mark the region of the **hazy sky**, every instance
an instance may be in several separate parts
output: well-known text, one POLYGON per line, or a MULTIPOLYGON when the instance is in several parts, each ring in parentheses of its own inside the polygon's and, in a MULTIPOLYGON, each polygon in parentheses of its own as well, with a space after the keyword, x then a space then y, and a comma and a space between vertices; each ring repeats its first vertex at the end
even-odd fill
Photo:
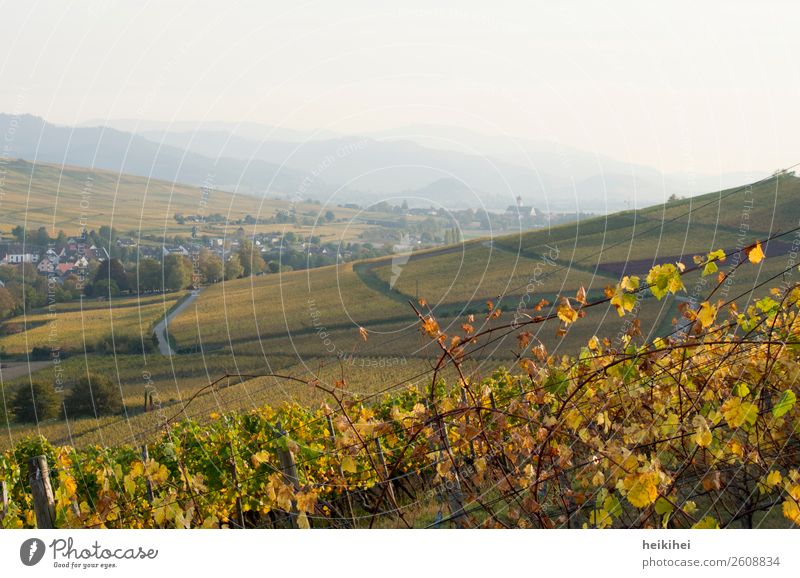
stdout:
POLYGON ((669 2, 464 2, 397 1, 239 2, 87 2, 21 0, 1 3, 0 112, 29 112, 63 124, 98 118, 253 121, 294 128, 357 132, 421 123, 451 124, 493 134, 553 140, 671 171, 708 172, 773 169, 799 161, 800 91, 800 6, 792 2, 739 1, 669 2))

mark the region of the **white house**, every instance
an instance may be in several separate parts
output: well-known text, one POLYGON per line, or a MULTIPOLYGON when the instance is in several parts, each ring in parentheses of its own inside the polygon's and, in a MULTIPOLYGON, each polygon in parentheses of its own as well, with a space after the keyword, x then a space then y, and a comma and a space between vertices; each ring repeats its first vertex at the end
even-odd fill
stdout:
POLYGON ((9 264, 38 263, 40 259, 40 252, 34 248, 17 244, 10 244, 0 247, 0 264, 9 264))

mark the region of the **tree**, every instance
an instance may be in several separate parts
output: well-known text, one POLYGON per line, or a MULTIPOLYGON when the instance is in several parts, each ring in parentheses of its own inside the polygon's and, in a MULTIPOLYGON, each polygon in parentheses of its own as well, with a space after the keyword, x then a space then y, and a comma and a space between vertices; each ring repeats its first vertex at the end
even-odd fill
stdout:
POLYGON ((25 384, 17 391, 12 400, 11 405, 17 421, 22 422, 31 422, 36 423, 57 417, 59 412, 60 404, 59 396, 51 385, 38 382, 34 382, 29 385, 25 384))
POLYGON ((121 292, 129 289, 129 285, 128 276, 120 260, 115 258, 102 260, 93 278, 95 286, 100 280, 113 281, 121 292))
POLYGON ((119 296, 120 290, 115 280, 102 279, 95 282, 92 287, 92 295, 96 297, 105 297, 110 298, 119 296))
POLYGON ((120 412, 123 406, 121 393, 118 386, 104 375, 91 373, 74 384, 64 403, 67 417, 111 415, 120 412))
POLYGON ((64 291, 68 292, 71 299, 76 299, 80 297, 82 293, 82 285, 81 280, 78 276, 73 273, 66 278, 63 283, 63 287, 64 291))
POLYGON ((255 248, 252 242, 248 239, 241 239, 239 249, 239 255, 240 263, 243 269, 243 275, 246 277, 263 272, 265 264, 259 250, 255 248))
POLYGON ((326 211, 326 212, 324 216, 325 221, 330 222, 334 221, 335 219, 335 214, 330 210, 326 211))
POLYGON ((0 287, 0 320, 13 315, 17 307, 17 302, 12 293, 5 287, 0 287))
POLYGON ((200 273, 206 283, 215 283, 219 281, 223 278, 224 270, 223 262, 219 256, 205 248, 200 251, 199 262, 200 273))
POLYGON ((491 229, 491 220, 489 214, 483 209, 478 209, 476 212, 476 217, 479 222, 482 229, 491 229))
POLYGON ((40 247, 46 247, 50 241, 50 237, 47 230, 44 226, 38 228, 34 242, 34 243, 40 247))
POLYGON ((162 273, 161 264, 153 258, 144 258, 139 261, 138 270, 138 292, 144 292, 160 290, 162 287, 162 273))
POLYGON ((224 267, 225 279, 230 280, 238 278, 244 273, 244 271, 238 254, 232 254, 226 262, 224 267))
POLYGON ((164 257, 164 289, 176 291, 185 288, 191 283, 192 271, 191 265, 185 258, 180 255, 171 254, 164 257))
POLYGON ((117 236, 116 230, 106 225, 102 225, 99 229, 98 235, 102 245, 106 247, 111 247, 115 244, 117 236))

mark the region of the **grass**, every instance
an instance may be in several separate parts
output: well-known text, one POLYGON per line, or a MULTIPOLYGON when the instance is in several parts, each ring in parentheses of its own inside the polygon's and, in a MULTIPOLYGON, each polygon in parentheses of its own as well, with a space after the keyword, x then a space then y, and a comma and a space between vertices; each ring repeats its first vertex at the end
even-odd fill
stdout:
MULTIPOLYGON (((706 195, 634 212, 630 211, 488 241, 478 239, 457 247, 425 251, 406 260, 396 257, 233 281, 206 288, 194 304, 171 322, 170 333, 182 354, 168 359, 154 354, 138 356, 75 356, 62 363, 68 379, 91 370, 117 377, 131 411, 130 416, 75 422, 70 435, 84 441, 130 441, 152 429, 153 415, 137 413, 146 383, 156 387, 165 406, 180 410, 181 402, 224 373, 288 372, 298 376, 316 375, 328 383, 344 378, 347 387, 362 394, 381 390, 388 385, 424 384, 439 350, 420 334, 409 301, 416 302, 417 290, 434 308, 441 327, 449 335, 459 333, 466 314, 475 314, 475 328, 510 322, 522 295, 532 289, 532 303, 543 297, 553 302, 557 294, 572 296, 583 285, 592 301, 600 297, 604 287, 617 281, 623 272, 638 273, 656 262, 680 260, 691 265, 691 256, 719 248, 733 250, 778 231, 796 228, 800 214, 795 201, 800 195, 800 179, 783 176, 753 188, 751 192, 731 191, 706 195), (485 321, 486 300, 491 298, 504 312, 498 320, 485 321), (368 329, 367 342, 359 336, 359 326, 368 329), (392 288, 388 283, 397 270, 400 274, 392 288)), ((631 317, 620 319, 614 309, 605 305, 593 308, 561 336, 557 319, 534 326, 532 332, 554 355, 574 353, 595 334, 617 343, 631 328, 631 317)), ((194 401, 188 415, 289 400, 319 404, 319 392, 269 379, 257 379, 194 401)), ((793 264, 793 242, 799 237, 792 233, 767 248, 768 259, 757 267, 749 264, 737 270, 731 285, 715 297, 736 299, 740 309, 755 295, 760 296, 783 281, 797 281, 798 271, 767 281, 793 264)), ((652 297, 641 299, 637 312, 642 340, 671 333, 679 302, 671 297, 660 302, 652 297)), ((145 331, 169 307, 162 302, 143 304, 148 323, 139 323, 137 304, 120 300, 113 304, 114 331, 145 331)), ((473 371, 477 379, 491 372, 497 365, 513 363, 516 340, 512 334, 475 351, 473 371)), ((715 280, 692 273, 683 279, 690 296, 704 297, 715 280)), ((108 303, 99 306, 93 333, 109 332, 108 303)), ((75 328, 81 311, 71 304, 60 309, 61 332, 73 314, 75 328)), ((41 430, 63 439, 65 425, 45 424, 41 430)), ((29 329, 28 338, 47 336, 46 324, 29 329)), ((5 383, 8 392, 28 381, 27 377, 5 383)), ((22 351, 18 336, 13 336, 6 350, 22 351)), ((12 426, 12 438, 32 428, 12 426)), ((719 268, 729 273, 732 258, 719 268)))
MULTIPOLYGON (((170 372, 161 359, 150 359, 146 366, 138 356, 120 356, 115 360, 90 356, 86 361, 93 371, 106 370, 113 375, 115 364, 130 381, 121 383, 126 409, 122 415, 72 420, 67 424, 61 420, 53 420, 37 425, 0 422, 7 432, 0 439, 0 449, 10 447, 22 437, 34 433, 44 435, 54 443, 66 443, 80 447, 96 444, 106 445, 139 444, 157 437, 165 420, 191 418, 202 422, 213 418, 213 414, 268 405, 276 406, 292 402, 310 405, 335 404, 334 400, 317 388, 281 379, 262 377, 252 379, 223 381, 215 388, 203 389, 210 381, 200 375, 202 369, 190 377, 176 375, 172 384, 160 379, 170 372), (156 390, 157 411, 145 413, 141 408, 145 383, 141 375, 146 370, 157 385, 156 390)), ((316 379, 327 387, 333 387, 344 371, 346 384, 339 391, 344 394, 362 397, 407 387, 426 387, 430 378, 407 379, 409 375, 423 373, 430 368, 424 360, 418 359, 383 367, 359 361, 342 366, 327 359, 309 359, 304 363, 291 364, 282 359, 271 368, 271 373, 277 372, 308 380, 316 379)), ((254 373, 268 373, 267 369, 255 359, 245 359, 242 369, 254 373)), ((66 370, 68 374, 85 371, 84 367, 70 359, 70 366, 66 370)), ((208 365, 205 369, 213 375, 220 359, 207 359, 208 365)), ((442 373, 448 379, 456 378, 451 368, 442 373)), ((14 386, 10 385, 2 392, 6 398, 14 386)))
POLYGON ((23 355, 36 347, 57 348, 72 352, 84 351, 85 345, 90 347, 100 339, 112 335, 134 336, 149 340, 152 328, 178 300, 185 296, 185 291, 168 294, 114 299, 110 301, 90 301, 56 304, 52 311, 44 310, 16 317, 2 324, 6 327, 29 328, 25 331, 0 337, 0 346, 7 355, 23 355))
MULTIPOLYGON (((335 345, 328 354, 346 353, 366 346, 373 353, 418 355, 422 349, 408 301, 423 296, 435 309, 442 323, 457 322, 464 314, 484 312, 486 300, 502 296, 501 308, 514 310, 524 292, 533 290, 532 302, 542 297, 552 301, 557 294, 572 296, 582 285, 593 299, 601 296, 604 287, 617 281, 623 273, 643 273, 654 263, 679 260, 691 265, 692 257, 721 247, 730 252, 769 234, 777 225, 786 230, 796 225, 800 212, 791 202, 800 195, 800 179, 787 176, 760 184, 747 193, 737 190, 711 194, 634 212, 625 212, 552 228, 499 238, 491 245, 485 241, 468 242, 461 246, 414 254, 408 261, 401 257, 385 258, 365 263, 233 282, 206 291, 198 300, 196 310, 184 312, 172 325, 178 345, 186 350, 230 348, 231 353, 287 353, 301 357, 325 355, 329 341, 335 345), (360 345, 357 330, 360 325, 370 331, 369 343, 360 345), (735 223, 747 221, 749 229, 741 231, 735 223), (696 213, 683 214, 703 205, 696 213), (396 283, 388 286, 397 272, 396 283)), ((739 269, 728 292, 732 298, 781 271, 791 259, 791 235, 767 249, 774 255, 759 267, 739 269)), ((642 327, 650 333, 668 329, 676 307, 647 301, 640 312, 642 327)), ((599 335, 617 334, 619 321, 613 311, 593 321, 592 333, 599 335)), ((573 348, 586 342, 580 325, 589 326, 585 319, 558 342, 559 347, 573 348)), ((699 281, 694 277, 686 279, 687 287, 693 288, 699 281)))
MULTIPOLYGON (((315 335, 321 347, 326 340, 322 333, 337 330, 346 330, 357 336, 359 326, 368 326, 374 321, 381 323, 397 318, 413 321, 413 315, 410 308, 401 308, 396 301, 364 285, 353 271, 352 263, 321 268, 252 278, 217 284, 204 290, 196 302, 196 306, 185 311, 172 322, 171 332, 181 350, 196 350, 201 344, 205 351, 247 343, 254 343, 275 337, 285 338, 289 335, 315 335)), ((332 353, 348 350, 341 343, 332 353)), ((284 344, 284 352, 291 351, 291 342, 284 344)))
MULTIPOLYGON (((318 235, 326 241, 351 241, 373 226, 365 224, 364 219, 380 217, 378 213, 361 213, 357 210, 338 207, 325 207, 304 202, 292 203, 286 200, 262 199, 254 196, 213 190, 206 196, 201 188, 106 171, 15 160, 5 165, 0 232, 8 234, 13 227, 22 224, 31 232, 44 225, 52 237, 61 229, 68 235, 78 235, 84 223, 90 231, 105 225, 135 236, 154 235, 158 237, 191 234, 193 223, 181 225, 174 220, 175 213, 209 216, 218 212, 232 222, 242 219, 248 214, 260 218, 272 217, 280 209, 293 209, 300 215, 315 217, 331 208, 337 218, 334 223, 322 221, 315 227, 290 224, 256 225, 242 225, 246 233, 291 231, 305 236, 318 235)), ((214 236, 233 236, 240 225, 205 223, 199 232, 214 236)))
POLYGON ((496 248, 473 244, 465 246, 463 252, 432 255, 413 258, 405 264, 397 265, 385 261, 379 266, 372 268, 371 272, 387 287, 394 277, 393 289, 408 296, 415 296, 417 292, 432 305, 475 302, 504 295, 518 295, 524 292, 526 286, 530 283, 535 287, 537 294, 553 296, 566 288, 591 287, 594 275, 571 267, 562 274, 545 277, 546 273, 556 268, 552 261, 517 255, 501 245, 496 248))

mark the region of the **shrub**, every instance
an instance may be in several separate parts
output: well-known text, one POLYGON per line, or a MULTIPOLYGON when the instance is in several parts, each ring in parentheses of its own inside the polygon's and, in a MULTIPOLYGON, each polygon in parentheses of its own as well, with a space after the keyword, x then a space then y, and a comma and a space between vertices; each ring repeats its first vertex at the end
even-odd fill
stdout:
POLYGON ((156 350, 152 336, 146 336, 143 340, 139 335, 123 334, 114 334, 113 336, 109 334, 97 341, 90 349, 98 353, 111 355, 134 354, 150 353, 156 350))
POLYGON ((52 385, 39 382, 35 382, 29 385, 23 385, 14 396, 11 404, 16 420, 20 422, 37 422, 52 419, 58 416, 60 407, 60 400, 52 385))
MULTIPOLYGON (((44 455, 47 459, 50 468, 51 476, 58 470, 51 465, 56 464, 56 450, 47 439, 40 435, 34 436, 27 436, 19 440, 13 449, 12 454, 15 462, 21 466, 26 473, 27 471, 27 463, 30 458, 40 455, 44 455)), ((27 478, 27 475, 23 477, 27 478)))
POLYGON ((31 351, 28 358, 32 361, 46 361, 51 360, 52 352, 50 347, 38 346, 34 346, 31 351))
POLYGON ((68 417, 110 415, 120 412, 122 408, 122 399, 119 387, 104 375, 96 374, 89 374, 75 383, 65 401, 65 408, 68 417))
POLYGON ((96 297, 101 297, 110 298, 120 296, 120 290, 117 282, 113 280, 102 279, 94 282, 90 287, 92 289, 87 288, 87 294, 96 297))

